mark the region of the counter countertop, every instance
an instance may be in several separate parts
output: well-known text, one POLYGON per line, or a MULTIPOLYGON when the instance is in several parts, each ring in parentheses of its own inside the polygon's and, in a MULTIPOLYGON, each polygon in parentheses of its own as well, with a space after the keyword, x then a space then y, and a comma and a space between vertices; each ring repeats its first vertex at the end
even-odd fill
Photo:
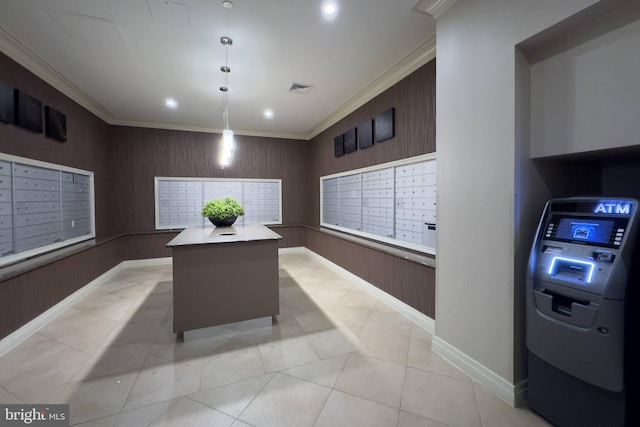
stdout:
POLYGON ((264 226, 256 223, 251 225, 242 225, 227 227, 201 226, 190 226, 183 231, 166 245, 168 247, 191 245, 225 243, 246 242, 264 240, 277 240, 283 237, 264 226))

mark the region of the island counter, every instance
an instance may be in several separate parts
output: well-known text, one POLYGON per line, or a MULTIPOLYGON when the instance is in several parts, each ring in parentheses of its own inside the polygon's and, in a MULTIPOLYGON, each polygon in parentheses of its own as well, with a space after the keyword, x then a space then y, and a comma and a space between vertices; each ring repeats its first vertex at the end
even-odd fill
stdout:
POLYGON ((174 314, 173 331, 179 333, 190 330, 279 314, 279 306, 278 241, 281 236, 262 225, 246 225, 232 227, 190 226, 169 242, 166 246, 172 248, 173 264, 173 298, 174 314))

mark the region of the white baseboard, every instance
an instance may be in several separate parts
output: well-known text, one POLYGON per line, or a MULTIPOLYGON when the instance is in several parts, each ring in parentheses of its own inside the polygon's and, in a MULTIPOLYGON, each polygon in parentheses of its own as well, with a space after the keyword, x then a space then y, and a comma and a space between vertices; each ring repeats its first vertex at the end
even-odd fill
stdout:
POLYGON ((279 248, 278 250, 279 254, 297 254, 306 253, 304 247, 288 247, 286 248, 279 248))
POLYGON ((0 357, 1 357, 23 342, 75 304, 87 296, 104 283, 108 281, 119 272, 127 268, 166 265, 172 265, 172 257, 165 257, 163 258, 157 258, 123 261, 61 301, 4 338, 0 342, 0 357))
POLYGON ((108 281, 124 268, 122 261, 121 263, 112 268, 81 288, 24 325, 1 340, 0 341, 0 357, 1 357, 23 342, 75 304, 87 296, 104 283, 108 281))
POLYGON ((121 262, 122 268, 146 267, 149 266, 172 265, 172 257, 165 257, 161 258, 154 258, 134 260, 128 260, 121 262))
POLYGON ((368 282, 358 276, 339 266, 327 259, 308 249, 303 246, 302 251, 317 260, 331 270, 351 281, 355 283, 364 290, 374 295, 379 299, 428 332, 433 335, 435 331, 435 321, 431 318, 368 282))
POLYGON ((449 362, 460 369, 476 381, 485 387, 497 396, 512 406, 518 406, 524 404, 524 397, 527 385, 527 380, 524 380, 514 385, 510 382, 475 360, 455 347, 435 335, 432 341, 432 350, 449 362))

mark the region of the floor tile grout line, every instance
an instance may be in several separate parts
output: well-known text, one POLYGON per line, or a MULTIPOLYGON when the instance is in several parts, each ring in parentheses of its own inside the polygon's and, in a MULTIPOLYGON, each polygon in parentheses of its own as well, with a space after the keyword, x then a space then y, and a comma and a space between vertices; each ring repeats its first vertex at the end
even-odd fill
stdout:
MULTIPOLYGON (((88 381, 104 379, 108 377, 115 376, 130 374, 133 374, 133 370, 129 371, 123 371, 108 373, 101 375, 94 376, 90 377, 84 376, 80 379, 75 381, 71 381, 66 384, 79 383, 84 381, 88 381)), ((145 355, 145 360, 149 353, 148 349, 145 355)), ((140 366, 137 370, 139 372, 141 368, 140 366)), ((80 369, 85 366, 83 364, 80 369)), ((134 345, 139 345, 138 343, 134 345)))
POLYGON ((478 416, 478 420, 480 421, 480 426, 482 427, 485 425, 484 424, 481 413, 480 412, 477 396, 475 384, 472 380, 471 384, 474 400, 476 412, 478 416))
POLYGON ((408 365, 406 365, 408 369, 409 368, 414 369, 425 373, 432 374, 439 376, 468 383, 475 383, 475 382, 470 376, 468 380, 467 379, 463 379, 455 376, 449 375, 445 373, 439 372, 408 365))
POLYGON ((319 419, 326 406, 328 401, 330 398, 332 393, 334 393, 334 391, 333 389, 329 389, 329 393, 328 393, 326 398, 324 402, 323 403, 322 407, 318 412, 312 425, 315 426, 316 426, 319 419))
POLYGON ((369 309, 369 314, 366 321, 365 322, 363 327, 359 334, 356 336, 359 338, 361 338, 362 333, 364 332, 367 326, 367 325, 371 319, 371 318, 373 315, 373 309, 369 309))
POLYGON ((202 402, 196 400, 191 397, 193 394, 205 392, 238 384, 245 381, 254 380, 261 377, 271 376, 267 382, 260 389, 247 405, 247 408, 250 404, 278 372, 267 373, 262 375, 243 379, 230 383, 217 386, 183 396, 188 398, 196 402, 204 405, 212 409, 214 409, 231 417, 238 419, 237 417, 222 410, 209 405, 209 404, 202 402))
POLYGON ((405 373, 404 371, 402 390, 400 398, 400 404, 398 416, 398 427, 399 427, 400 419, 400 411, 402 411, 402 408, 405 395, 406 385, 408 374, 408 366, 405 365, 405 373))
POLYGON ((411 330, 409 336, 409 346, 405 360, 404 369, 404 373, 402 385, 402 390, 400 398, 400 402, 398 416, 398 421, 397 423, 399 427, 400 421, 400 411, 402 410, 402 406, 404 399, 405 392, 408 373, 409 356, 411 352, 412 338, 413 328, 416 326, 412 321, 411 326, 411 330))
MULTIPOLYGON (((156 417, 148 423, 146 427, 150 426, 159 419, 177 404, 180 398, 176 398, 174 399, 170 399, 162 402, 166 402, 174 400, 175 400, 171 405, 156 417)), ((156 402, 158 403, 154 403, 154 404, 163 403, 161 402, 156 402)), ((136 408, 132 410, 140 409, 141 408, 136 408)), ((150 405, 146 405, 149 406, 154 405, 152 404, 150 405)), ((119 413, 123 413, 122 411, 119 413)))
POLYGON ((0 389, 4 390, 7 393, 14 397, 17 401, 22 402, 22 399, 19 399, 15 394, 4 387, 0 383, 0 389))
POLYGON ((256 345, 262 368, 263 375, 267 375, 266 369, 263 357, 262 352, 260 349, 260 344, 256 345))
POLYGON ((332 388, 332 392, 334 391, 348 395, 355 398, 367 401, 373 403, 377 405, 380 405, 385 407, 399 412, 403 411, 404 412, 409 412, 405 410, 404 410, 400 407, 396 407, 383 403, 364 397, 353 393, 334 388, 332 388))
POLYGON ((350 352, 342 367, 339 372, 335 382, 334 383, 332 387, 332 390, 336 390, 341 391, 335 388, 335 387, 338 382, 338 381, 343 373, 345 368, 349 362, 355 352, 350 352))
MULTIPOLYGON (((49 335, 45 333, 41 332, 44 328, 39 329, 36 333, 46 337, 70 348, 80 352, 90 357, 94 356, 94 353, 87 353, 85 350, 64 342, 57 338, 49 335)), ((94 351, 104 348, 100 344, 108 337, 112 330, 110 330, 95 348, 94 351)), ((58 319, 54 319, 51 323, 55 322, 58 319)), ((51 325, 49 324, 45 326, 45 327, 51 325)), ((113 321, 116 323, 118 322, 113 321)))
MULTIPOLYGON (((139 368, 138 369, 135 380, 134 380, 125 400, 120 410, 120 413, 122 413, 129 400, 131 397, 132 390, 133 390, 144 368, 146 362, 150 355, 148 352, 143 362, 139 368)), ((148 405, 143 405, 143 407, 146 406, 150 406, 148 405)), ((132 408, 135 409, 139 409, 137 408, 132 408)), ((170 400, 172 399, 167 399, 170 400)))
MULTIPOLYGON (((251 405, 253 402, 264 390, 273 380, 279 372, 277 370, 276 372, 270 373, 271 377, 265 384, 253 397, 247 404, 244 408, 238 415, 236 419, 244 422, 246 422, 240 418, 244 413, 251 405)), ((264 374, 267 375, 269 374, 264 374)))
POLYGON ((177 399, 183 399, 181 398, 187 399, 194 403, 201 405, 232 418, 235 420, 239 420, 234 416, 233 415, 214 407, 209 405, 206 403, 199 401, 196 400, 191 397, 192 394, 188 394, 190 395, 185 395, 177 399))
MULTIPOLYGON (((165 401, 157 402, 142 406, 138 408, 134 408, 126 411, 121 411, 114 414, 111 414, 98 417, 78 423, 74 424, 74 425, 90 423, 93 423, 97 421, 118 415, 119 415, 138 410, 151 406, 156 405, 172 400, 174 399, 170 399, 165 401)), ((149 425, 148 423, 147 426, 149 425)))
POLYGON ((361 353, 357 352, 359 351, 355 351, 351 353, 354 353, 362 357, 370 358, 379 361, 395 365, 401 367, 409 367, 406 365, 404 365, 395 361, 391 361, 377 356, 361 353))

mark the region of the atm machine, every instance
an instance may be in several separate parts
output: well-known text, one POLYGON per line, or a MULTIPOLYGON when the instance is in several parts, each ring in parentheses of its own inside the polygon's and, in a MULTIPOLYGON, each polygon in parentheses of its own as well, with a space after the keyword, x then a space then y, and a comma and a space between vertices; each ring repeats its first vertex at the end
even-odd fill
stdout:
POLYGON ((631 345, 631 340, 640 338, 636 311, 640 313, 640 301, 633 296, 640 293, 636 288, 640 285, 637 272, 640 263, 635 252, 637 230, 640 226, 637 199, 579 197, 551 199, 545 206, 530 256, 527 278, 526 305, 526 342, 529 354, 528 400, 530 408, 557 426, 638 426, 637 409, 640 405, 637 393, 637 367, 640 362, 631 345))

